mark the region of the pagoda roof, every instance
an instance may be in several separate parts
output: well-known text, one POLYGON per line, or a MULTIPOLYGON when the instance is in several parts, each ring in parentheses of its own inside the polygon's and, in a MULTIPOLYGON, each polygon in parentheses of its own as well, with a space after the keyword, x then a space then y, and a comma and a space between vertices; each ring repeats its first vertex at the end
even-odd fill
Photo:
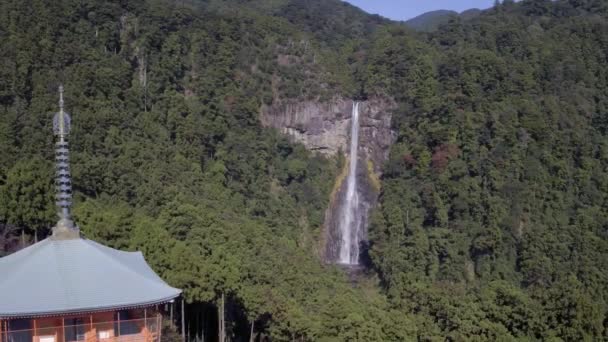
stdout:
POLYGON ((51 237, 8 256, 0 258, 0 318, 37 317, 103 311, 110 311, 165 303, 179 296, 182 291, 166 284, 146 263, 141 252, 126 252, 113 249, 84 238, 68 239, 55 239, 51 237))

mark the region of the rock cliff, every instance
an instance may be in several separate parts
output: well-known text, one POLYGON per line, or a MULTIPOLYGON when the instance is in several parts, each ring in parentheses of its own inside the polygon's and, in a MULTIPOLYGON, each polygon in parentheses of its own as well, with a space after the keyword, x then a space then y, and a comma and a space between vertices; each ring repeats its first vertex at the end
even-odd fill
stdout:
MULTIPOLYGON (((306 101, 281 101, 277 104, 261 107, 261 121, 264 126, 276 128, 296 142, 304 144, 309 150, 314 151, 330 156, 335 155, 339 152, 348 153, 348 148, 352 106, 353 100, 341 97, 336 97, 326 102, 306 101)), ((381 173, 380 167, 388 155, 388 150, 394 139, 394 133, 391 129, 391 112, 395 106, 394 102, 390 99, 381 97, 373 97, 361 103, 361 116, 360 145, 366 157, 374 163, 374 172, 381 173)))
MULTIPOLYGON (((341 97, 336 97, 326 102, 304 101, 286 101, 262 107, 260 118, 263 125, 276 128, 296 142, 302 143, 310 150, 329 156, 343 153, 347 160, 351 158, 349 151, 351 120, 353 100, 341 97)), ((391 129, 391 113, 395 106, 394 100, 382 97, 372 97, 360 103, 360 121, 357 177, 359 185, 357 191, 361 198, 359 211, 363 218, 364 225, 362 241, 366 241, 367 233, 367 218, 369 209, 375 205, 380 187, 379 178, 382 171, 382 166, 388 155, 389 149, 395 138, 395 134, 391 129)), ((346 177, 348 173, 348 162, 346 162, 343 171, 336 181, 326 216, 322 244, 323 258, 330 262, 336 260, 338 249, 337 242, 340 238, 338 229, 339 213, 344 198, 346 177)))

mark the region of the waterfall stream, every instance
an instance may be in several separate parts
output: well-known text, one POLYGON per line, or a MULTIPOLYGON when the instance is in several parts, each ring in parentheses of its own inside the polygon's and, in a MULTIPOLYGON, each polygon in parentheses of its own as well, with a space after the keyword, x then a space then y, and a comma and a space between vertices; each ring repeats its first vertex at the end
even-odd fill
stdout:
POLYGON ((352 110, 350 152, 349 171, 347 181, 347 189, 340 215, 339 229, 341 234, 341 239, 339 249, 339 256, 338 263, 346 265, 357 265, 359 261, 359 233, 361 226, 361 215, 358 215, 359 200, 359 196, 357 188, 357 174, 359 134, 359 102, 354 102, 352 110))

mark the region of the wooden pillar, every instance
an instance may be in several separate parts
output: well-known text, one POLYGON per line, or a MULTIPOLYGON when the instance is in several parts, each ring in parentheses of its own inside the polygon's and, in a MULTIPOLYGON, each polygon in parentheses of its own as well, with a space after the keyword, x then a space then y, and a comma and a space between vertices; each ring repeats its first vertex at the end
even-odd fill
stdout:
POLYGON ((90 330, 88 334, 88 338, 94 338, 96 341, 97 337, 97 334, 94 330, 93 323, 93 317, 91 313, 89 316, 90 328, 90 330))
POLYGON ((34 332, 33 337, 33 341, 36 342, 37 340, 37 327, 36 320, 34 317, 33 322, 34 332))
POLYGON ((182 337, 182 341, 185 342, 186 337, 185 336, 185 310, 184 305, 185 307, 185 301, 183 297, 182 296, 181 314, 181 327, 182 337))
POLYGON ((157 313, 157 342, 160 342, 161 338, 162 330, 162 315, 159 313, 157 313))
POLYGON ((66 318, 62 317, 62 329, 61 333, 62 337, 62 342, 65 342, 65 319, 66 318))
POLYGON ((120 336, 120 330, 121 326, 120 321, 120 311, 117 311, 117 315, 118 327, 117 336, 120 336))

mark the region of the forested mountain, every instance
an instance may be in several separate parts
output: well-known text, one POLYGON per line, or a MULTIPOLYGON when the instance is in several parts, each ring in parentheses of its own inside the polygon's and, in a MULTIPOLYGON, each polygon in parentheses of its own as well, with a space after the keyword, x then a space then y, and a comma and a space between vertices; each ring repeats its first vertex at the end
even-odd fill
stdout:
POLYGON ((313 34, 318 43, 336 46, 343 44, 348 39, 366 37, 383 24, 389 24, 390 21, 377 15, 371 15, 345 1, 303 0, 294 1, 290 0, 209 0, 207 8, 218 11, 223 14, 241 13, 248 8, 258 13, 284 19, 301 31, 313 34))
POLYGON ((457 17, 463 20, 468 20, 474 18, 480 14, 483 11, 479 9, 470 9, 460 13, 448 10, 439 10, 427 12, 406 21, 405 22, 406 25, 418 31, 431 32, 435 31, 442 25, 446 24, 457 17))
POLYGON ((224 0, 195 1, 3 0, 0 9, 0 256, 46 236, 54 223, 51 118, 57 107, 57 85, 65 84, 66 106, 73 116, 72 142, 76 221, 86 236, 117 248, 142 250, 151 266, 173 286, 185 289, 189 337, 216 341, 219 305, 224 301, 229 340, 248 341, 252 323, 255 336, 280 341, 513 341, 608 341, 608 4, 603 0, 508 0, 470 20, 455 18, 431 33, 422 33, 363 12, 338 0, 224 0), (289 98, 321 101, 337 94, 362 99, 379 94, 394 99, 398 106, 392 115, 396 138, 381 180, 381 195, 369 229, 369 265, 357 276, 319 260, 318 241, 332 187, 345 160, 316 155, 259 123, 260 106, 289 98))
POLYGON ((406 21, 406 25, 414 29, 422 31, 435 31, 441 24, 445 24, 452 18, 458 16, 458 12, 453 11, 449 10, 437 10, 424 13, 420 15, 406 21))

